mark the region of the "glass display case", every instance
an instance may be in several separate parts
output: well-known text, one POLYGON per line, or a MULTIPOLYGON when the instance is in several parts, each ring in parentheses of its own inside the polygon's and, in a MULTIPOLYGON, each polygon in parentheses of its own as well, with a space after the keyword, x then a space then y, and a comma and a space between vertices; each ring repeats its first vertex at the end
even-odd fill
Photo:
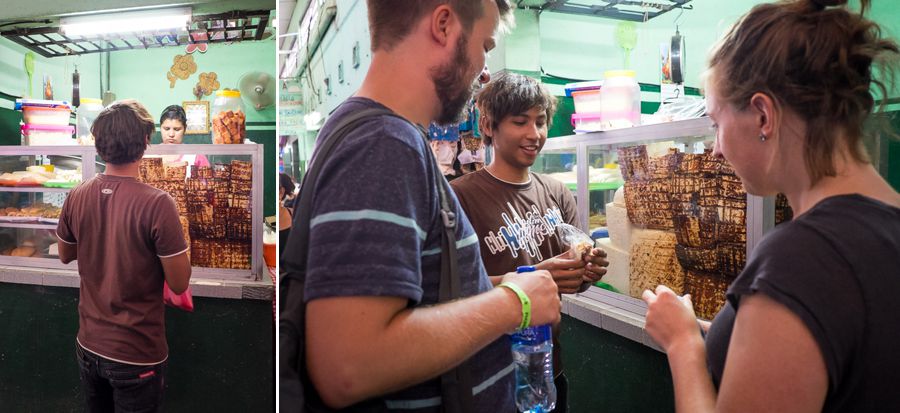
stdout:
POLYGON ((549 174, 565 183, 574 191, 578 209, 579 228, 590 234, 599 227, 606 228, 609 236, 598 236, 597 244, 609 254, 610 267, 600 286, 606 290, 638 298, 644 289, 664 283, 680 294, 691 293, 698 315, 710 319, 723 303, 725 289, 743 267, 747 256, 765 232, 775 224, 775 200, 746 195, 740 181, 725 161, 711 155, 715 135, 710 119, 704 118, 554 138, 547 141, 532 170, 549 174))
POLYGON ((5 146, 0 153, 0 265, 48 268, 76 268, 75 264, 63 265, 58 258, 57 240, 55 234, 59 213, 68 192, 85 178, 96 173, 93 162, 83 162, 94 159, 95 153, 93 147, 65 146, 31 146, 25 147, 5 146))
MULTIPOLYGON (((219 278, 245 280, 259 280, 264 268, 262 253, 263 145, 152 145, 142 160, 139 180, 169 193, 175 199, 185 236, 189 243, 194 276, 201 278, 219 278)), ((59 211, 69 191, 79 183, 106 169, 93 147, 32 146, 26 147, 8 146, 0 154, 0 265, 46 268, 77 269, 75 263, 63 264, 58 260, 55 232, 59 211)))

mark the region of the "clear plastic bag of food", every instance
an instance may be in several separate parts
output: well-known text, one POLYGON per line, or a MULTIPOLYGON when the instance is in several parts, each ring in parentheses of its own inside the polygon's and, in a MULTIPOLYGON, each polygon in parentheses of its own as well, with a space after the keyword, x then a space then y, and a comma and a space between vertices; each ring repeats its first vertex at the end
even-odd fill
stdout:
POLYGON ((590 236, 574 226, 563 223, 557 226, 556 229, 557 235, 561 242, 564 248, 570 248, 570 253, 572 258, 582 258, 592 250, 594 243, 590 236))

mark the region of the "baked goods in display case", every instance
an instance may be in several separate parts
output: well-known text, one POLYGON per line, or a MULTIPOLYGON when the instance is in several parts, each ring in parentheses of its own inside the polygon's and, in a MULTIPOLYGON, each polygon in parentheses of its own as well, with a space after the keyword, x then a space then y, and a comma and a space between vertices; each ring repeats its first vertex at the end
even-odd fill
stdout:
POLYGON ((624 289, 623 280, 615 287, 639 298, 644 289, 653 289, 659 284, 665 284, 679 294, 692 294, 698 317, 713 318, 725 301, 725 289, 744 267, 746 260, 746 219, 747 197, 741 182, 727 162, 712 155, 711 150, 700 153, 684 153, 673 148, 659 156, 650 156, 645 145, 618 148, 618 158, 624 180, 624 214, 620 213, 621 205, 607 204, 611 239, 630 239, 629 246, 613 246, 613 253, 621 260, 628 254, 628 288, 624 289), (628 223, 620 222, 627 216, 628 223), (622 231, 631 232, 623 236, 622 231))
POLYGON ((0 186, 13 187, 59 187, 70 188, 76 186, 81 180, 81 170, 58 170, 52 165, 34 165, 28 166, 25 170, 21 170, 6 172, 0 172, 0 186))
POLYGON ((191 177, 186 179, 187 163, 164 163, 162 158, 143 158, 140 167, 140 180, 170 194, 176 202, 183 228, 186 224, 186 239, 189 243, 192 266, 216 268, 250 269, 252 249, 252 213, 251 204, 252 182, 252 163, 233 159, 230 163, 219 163, 212 166, 191 166, 191 177))
POLYGON ((4 256, 19 257, 27 257, 48 258, 58 256, 58 248, 56 239, 53 231, 42 229, 33 229, 16 231, 16 228, 0 228, 0 255, 4 256))
POLYGON ((214 115, 212 119, 212 127, 213 131, 212 135, 214 144, 243 144, 246 132, 246 115, 241 111, 227 110, 214 115))
POLYGON ((0 208, 0 222, 40 222, 57 223, 61 210, 62 209, 49 203, 36 202, 31 205, 19 208, 11 207, 0 208))

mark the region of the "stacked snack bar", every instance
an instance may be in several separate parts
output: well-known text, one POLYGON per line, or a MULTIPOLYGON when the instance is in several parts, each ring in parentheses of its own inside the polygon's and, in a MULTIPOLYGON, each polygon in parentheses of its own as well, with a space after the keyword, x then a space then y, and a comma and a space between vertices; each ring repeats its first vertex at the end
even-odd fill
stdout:
POLYGON ((669 285, 678 293, 691 293, 697 315, 704 318, 712 318, 724 303, 726 288, 743 268, 746 260, 746 196, 741 183, 730 166, 707 151, 702 154, 685 154, 671 148, 666 155, 650 158, 644 145, 619 149, 619 161, 625 180, 625 201, 628 218, 634 226, 646 230, 636 230, 631 247, 631 258, 630 292, 637 297, 644 288, 653 288, 658 283, 669 285), (678 265, 672 265, 668 259, 674 256, 678 265), (650 234, 649 229, 658 231, 650 234))
POLYGON ((194 265, 217 268, 250 269, 250 262, 252 231, 251 208, 250 202, 252 185, 251 163, 236 160, 228 164, 217 164, 212 167, 193 167, 191 177, 187 180, 190 194, 188 206, 192 238, 191 249, 195 257, 194 265))
POLYGON ((175 199, 183 224, 187 223, 191 262, 193 266, 216 268, 250 269, 252 229, 251 208, 252 171, 250 162, 234 161, 228 164, 217 164, 212 167, 200 166, 191 166, 191 177, 186 179, 187 164, 172 164, 164 165, 161 158, 144 158, 141 163, 140 176, 141 181, 167 192, 175 199))

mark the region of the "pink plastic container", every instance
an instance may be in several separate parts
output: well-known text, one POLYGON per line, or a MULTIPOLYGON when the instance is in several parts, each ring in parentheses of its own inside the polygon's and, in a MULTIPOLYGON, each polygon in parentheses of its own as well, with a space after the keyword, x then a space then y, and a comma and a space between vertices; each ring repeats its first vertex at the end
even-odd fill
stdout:
POLYGON ((574 113, 571 118, 571 123, 575 129, 575 133, 582 133, 594 131, 599 131, 603 129, 602 115, 598 113, 574 113))
POLYGON ((26 124, 21 126, 22 141, 23 145, 31 146, 58 145, 75 145, 76 141, 73 139, 74 127, 68 125, 64 126, 60 125, 40 125, 26 124))

